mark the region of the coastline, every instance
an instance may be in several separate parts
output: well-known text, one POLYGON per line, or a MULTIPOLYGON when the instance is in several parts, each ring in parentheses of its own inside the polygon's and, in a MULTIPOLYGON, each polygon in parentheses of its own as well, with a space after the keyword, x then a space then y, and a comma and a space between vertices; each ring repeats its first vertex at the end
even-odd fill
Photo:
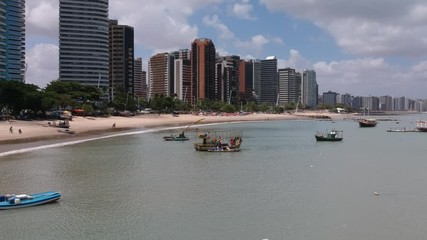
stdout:
POLYGON ((217 123, 256 121, 290 120, 329 119, 331 120, 349 118, 353 118, 353 115, 324 112, 309 112, 290 114, 286 113, 280 114, 271 114, 257 113, 245 115, 224 115, 212 116, 185 114, 180 114, 177 118, 169 114, 148 114, 129 117, 119 117, 115 116, 105 117, 74 117, 70 124, 69 130, 75 132, 74 135, 57 131, 62 128, 49 126, 48 121, 24 121, 16 120, 0 122, 0 153, 14 150, 18 150, 27 147, 33 147, 53 143, 60 143, 73 141, 102 136, 106 136, 136 130, 152 129, 161 128, 185 126, 194 123, 202 118, 198 125, 217 123), (10 132, 10 126, 13 130, 13 133, 10 132), (20 129, 23 133, 18 133, 20 129))

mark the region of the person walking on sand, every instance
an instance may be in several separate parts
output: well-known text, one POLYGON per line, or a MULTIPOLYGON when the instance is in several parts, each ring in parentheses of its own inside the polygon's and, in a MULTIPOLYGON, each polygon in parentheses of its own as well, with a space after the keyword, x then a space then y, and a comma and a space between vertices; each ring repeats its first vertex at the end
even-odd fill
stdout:
POLYGON ((116 123, 114 122, 112 126, 112 128, 115 128, 116 127, 116 123))
POLYGON ((13 133, 13 127, 12 125, 9 129, 10 133, 13 133))
POLYGON ((22 130, 20 129, 18 130, 19 134, 22 134, 22 130))

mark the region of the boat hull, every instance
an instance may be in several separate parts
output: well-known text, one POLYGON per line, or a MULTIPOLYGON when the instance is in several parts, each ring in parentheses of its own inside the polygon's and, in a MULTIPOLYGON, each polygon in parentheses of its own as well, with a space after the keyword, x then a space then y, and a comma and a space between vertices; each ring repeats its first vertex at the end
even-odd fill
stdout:
POLYGON ((178 137, 170 136, 166 136, 162 138, 166 141, 186 141, 190 139, 186 137, 178 137))
POLYGON ((316 140, 319 141, 329 141, 334 142, 341 141, 344 139, 342 138, 331 138, 320 136, 315 136, 316 140))
POLYGON ((362 119, 358 121, 359 123, 359 127, 375 127, 377 124, 376 120, 375 120, 362 119))
POLYGON ((21 208, 35 206, 44 204, 58 200, 62 197, 60 192, 44 192, 42 193, 38 193, 30 195, 33 198, 29 199, 21 199, 19 203, 11 203, 8 201, 1 201, 0 204, 0 210, 3 210, 21 208))

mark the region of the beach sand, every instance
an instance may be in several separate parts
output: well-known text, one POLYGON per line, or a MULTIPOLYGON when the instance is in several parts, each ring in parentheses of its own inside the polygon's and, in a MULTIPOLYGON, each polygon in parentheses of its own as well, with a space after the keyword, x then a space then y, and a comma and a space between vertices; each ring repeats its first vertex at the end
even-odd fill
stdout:
MULTIPOLYGON (((49 126, 48 121, 20 121, 16 120, 6 121, 0 121, 0 152, 8 151, 17 148, 12 146, 27 143, 32 143, 37 146, 36 142, 48 140, 58 142, 71 141, 78 138, 91 137, 109 134, 120 131, 126 131, 139 129, 172 127, 189 125, 203 118, 198 124, 231 122, 254 121, 291 120, 312 119, 326 117, 324 118, 336 119, 349 117, 349 114, 343 114, 316 112, 303 112, 305 113, 287 114, 289 113, 279 114, 263 114, 254 113, 246 115, 232 115, 212 116, 185 114, 180 114, 177 118, 169 114, 148 114, 130 117, 119 117, 115 116, 107 117, 74 117, 70 124, 70 131, 74 131, 74 134, 59 132, 61 128, 49 126), (13 132, 9 132, 12 126, 13 132)), ((51 125, 60 121, 50 121, 51 125)))

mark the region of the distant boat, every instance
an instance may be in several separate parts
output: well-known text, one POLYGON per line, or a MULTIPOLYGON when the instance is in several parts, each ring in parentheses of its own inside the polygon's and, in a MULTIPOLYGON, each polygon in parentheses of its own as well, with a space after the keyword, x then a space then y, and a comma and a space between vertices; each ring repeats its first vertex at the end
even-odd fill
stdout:
POLYGON ((162 138, 166 141, 186 141, 190 139, 188 138, 183 134, 185 133, 183 133, 176 135, 165 136, 162 138))
POLYGON ((416 129, 419 131, 423 132, 427 132, 427 121, 420 121, 422 120, 416 122, 416 129))
POLYGON ((358 120, 360 128, 361 127, 374 127, 378 124, 377 123, 376 119, 368 118, 370 119, 365 118, 364 119, 360 119, 358 120))
POLYGON ((334 130, 323 132, 317 132, 315 135, 316 140, 319 141, 342 141, 343 139, 343 132, 342 130, 338 130, 332 129, 334 130))
POLYGON ((58 200, 61 196, 61 192, 44 192, 40 193, 37 193, 29 195, 25 194, 16 194, 0 195, 0 210, 19 208, 20 208, 39 205, 51 202, 58 200))
POLYGON ((200 122, 205 119, 203 118, 196 121, 197 122, 192 123, 183 130, 181 131, 177 134, 172 134, 168 136, 164 136, 163 139, 166 141, 185 141, 189 140, 189 138, 185 136, 185 131, 189 129, 191 126, 200 122))

